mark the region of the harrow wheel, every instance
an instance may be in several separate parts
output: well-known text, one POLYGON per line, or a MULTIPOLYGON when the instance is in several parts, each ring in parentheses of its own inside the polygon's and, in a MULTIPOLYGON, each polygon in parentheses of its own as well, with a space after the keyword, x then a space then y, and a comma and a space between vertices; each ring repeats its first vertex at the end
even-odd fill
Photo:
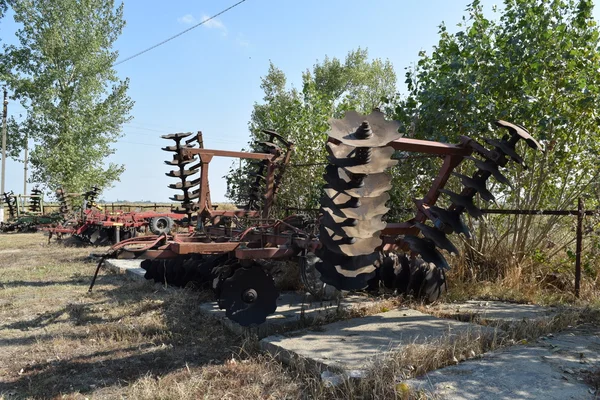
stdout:
POLYGON ((275 312, 277 305, 276 301, 279 296, 278 290, 276 289, 273 278, 268 274, 256 263, 249 267, 238 267, 231 276, 221 281, 219 291, 218 305, 221 309, 225 309, 227 317, 243 326, 248 326, 265 322, 267 316, 275 312))

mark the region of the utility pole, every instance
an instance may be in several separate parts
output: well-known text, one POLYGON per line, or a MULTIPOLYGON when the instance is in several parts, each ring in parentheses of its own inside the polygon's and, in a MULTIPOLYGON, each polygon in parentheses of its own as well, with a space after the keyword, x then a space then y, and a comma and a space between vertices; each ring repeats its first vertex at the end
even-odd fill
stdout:
MULTIPOLYGON (((5 87, 3 93, 3 106, 2 129, 2 150, 1 173, 0 194, 5 193, 5 172, 6 156, 7 116, 7 104, 8 106, 7 90, 5 87)), ((0 221, 4 221, 4 202, 0 202, 0 221)))
POLYGON ((27 195, 27 182, 28 162, 28 137, 26 133, 25 138, 24 161, 24 168, 23 195, 27 195))

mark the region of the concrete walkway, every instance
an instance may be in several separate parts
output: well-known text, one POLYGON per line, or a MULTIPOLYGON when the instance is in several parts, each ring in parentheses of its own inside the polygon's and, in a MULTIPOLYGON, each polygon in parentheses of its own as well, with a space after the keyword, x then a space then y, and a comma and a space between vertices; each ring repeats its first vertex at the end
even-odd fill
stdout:
POLYGON ((359 318, 336 322, 320 327, 315 331, 308 330, 284 335, 275 335, 260 341, 261 348, 269 352, 285 362, 301 358, 322 369, 350 372, 354 374, 367 368, 379 357, 391 351, 398 351, 404 346, 416 343, 423 344, 444 336, 451 337, 457 334, 464 334, 468 332, 478 335, 485 332, 493 335, 494 329, 450 319, 439 318, 410 309, 401 309, 359 318))
POLYGON ((118 273, 126 274, 134 279, 145 280, 144 276, 146 271, 140 267, 142 260, 116 259, 105 259, 104 265, 106 268, 118 273))
POLYGON ((496 322, 511 322, 523 320, 531 320, 550 317, 557 313, 557 309, 553 307, 546 307, 530 304, 525 304, 496 301, 484 301, 473 300, 459 303, 445 303, 432 307, 430 312, 435 315, 467 321, 491 323, 496 322))
POLYGON ((466 400, 475 399, 498 400, 537 399, 546 400, 587 399, 600 398, 585 381, 586 375, 600 367, 600 328, 587 325, 584 325, 565 333, 538 341, 534 344, 514 346, 500 351, 487 353, 482 358, 465 362, 431 372, 422 377, 405 382, 415 390, 422 390, 437 398, 452 400, 466 400))

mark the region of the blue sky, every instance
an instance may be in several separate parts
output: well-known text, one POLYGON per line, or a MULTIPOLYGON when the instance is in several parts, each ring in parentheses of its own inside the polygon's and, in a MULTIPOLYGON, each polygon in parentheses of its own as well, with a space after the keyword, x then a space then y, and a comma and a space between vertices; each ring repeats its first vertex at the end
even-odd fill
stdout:
MULTIPOLYGON (((403 89, 404 68, 417 61, 417 54, 421 49, 429 51, 438 39, 438 26, 443 21, 452 28, 460 21, 469 0, 374 0, 369 2, 352 0, 247 0, 234 9, 164 45, 115 67, 122 78, 129 77, 131 82, 129 94, 135 102, 131 122, 123 127, 124 136, 115 146, 117 150, 110 161, 126 165, 126 170, 113 188, 106 190, 102 197, 107 200, 146 200, 163 202, 177 192, 166 187, 174 180, 164 175, 170 168, 162 162, 171 156, 159 148, 168 142, 158 137, 162 134, 184 131, 203 131, 206 148, 239 150, 247 144, 249 137, 247 126, 254 103, 263 101, 259 78, 266 74, 270 60, 287 74, 289 85, 298 85, 303 71, 325 56, 343 58, 349 51, 358 47, 368 48, 370 57, 388 59, 394 64, 398 78, 398 89, 403 89)), ((116 46, 122 59, 157 43, 234 4, 237 0, 218 0, 208 1, 174 0, 166 8, 163 0, 126 0, 124 11, 127 24, 116 46)), ((226 186, 224 178, 232 159, 215 159, 209 166, 212 201, 224 201, 226 186)), ((6 189, 19 194, 22 190, 23 164, 7 160, 6 189)), ((8 33, 15 29, 10 17, 2 21, 2 40, 11 43, 8 33)), ((23 112, 18 105, 11 101, 8 114, 23 112)))

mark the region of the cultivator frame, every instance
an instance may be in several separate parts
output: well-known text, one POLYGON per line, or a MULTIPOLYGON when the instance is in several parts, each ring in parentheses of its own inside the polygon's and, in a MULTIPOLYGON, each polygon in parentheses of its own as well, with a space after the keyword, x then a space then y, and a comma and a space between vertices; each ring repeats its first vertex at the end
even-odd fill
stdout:
POLYGON ((15 195, 12 191, 3 193, 1 200, 8 210, 8 219, 6 223, 0 223, 0 232, 35 232, 40 226, 54 223, 62 218, 58 213, 46 214, 44 206, 44 198, 42 190, 36 185, 28 195, 21 194, 15 195))
POLYGON ((181 179, 181 183, 169 187, 184 190, 184 194, 171 199, 182 201, 183 211, 191 217, 195 211, 197 218, 197 231, 184 235, 161 235, 127 240, 115 246, 102 257, 142 258, 147 279, 182 286, 195 282, 214 288, 220 308, 226 309, 227 316, 242 325, 260 324, 275 310, 278 293, 270 276, 260 264, 260 260, 297 258, 302 270, 301 279, 313 295, 323 296, 328 285, 340 290, 364 289, 382 284, 403 294, 434 302, 445 289, 445 271, 449 267, 440 250, 459 253, 446 234, 455 233, 470 234, 460 215, 465 211, 477 219, 483 214, 472 202, 478 192, 485 201, 494 200, 485 182, 492 176, 501 183, 508 183, 499 169, 512 160, 525 167, 522 158, 516 154, 515 146, 522 138, 532 149, 543 149, 522 126, 496 120, 497 126, 508 131, 501 140, 485 139, 492 149, 487 149, 470 137, 461 136, 458 144, 403 138, 398 132, 398 123, 385 120, 382 113, 375 111, 367 116, 348 111, 344 119, 330 121, 331 128, 327 144, 329 165, 325 169, 325 187, 318 221, 311 221, 295 215, 282 219, 271 218, 271 208, 294 145, 275 132, 263 131, 270 139, 257 145, 262 151, 253 153, 203 149, 201 133, 181 144, 190 134, 173 134, 162 137, 177 143, 163 149, 174 152, 173 160, 166 163, 180 168, 166 174, 181 179), (385 221, 391 178, 385 171, 397 163, 392 156, 398 151, 423 153, 442 157, 442 165, 425 197, 414 200, 416 208, 415 217, 403 222, 385 221), (214 210, 210 202, 208 183, 208 165, 215 155, 254 160, 258 166, 249 189, 249 202, 239 209, 230 211, 214 210), (471 177, 453 172, 465 160, 473 161, 478 169, 471 177), (451 192, 444 187, 453 174, 465 185, 460 193, 451 192), (435 205, 442 194, 449 197, 450 206, 444 209, 435 205), (190 181, 189 177, 199 172, 200 178, 190 181), (313 230, 316 222, 318 234, 313 230))
POLYGON ((65 217, 63 222, 51 227, 42 228, 49 233, 48 242, 55 235, 60 240, 65 234, 74 236, 84 243, 95 245, 104 245, 113 244, 137 236, 138 231, 142 228, 146 228, 156 234, 169 233, 174 227, 175 221, 182 221, 184 217, 180 214, 171 212, 144 211, 140 212, 127 212, 120 210, 110 212, 103 209, 96 201, 101 189, 95 186, 90 190, 84 193, 68 194, 61 189, 57 190, 57 196, 61 212, 65 217), (66 218, 72 213, 66 199, 70 196, 83 196, 83 208, 77 217, 66 218))

